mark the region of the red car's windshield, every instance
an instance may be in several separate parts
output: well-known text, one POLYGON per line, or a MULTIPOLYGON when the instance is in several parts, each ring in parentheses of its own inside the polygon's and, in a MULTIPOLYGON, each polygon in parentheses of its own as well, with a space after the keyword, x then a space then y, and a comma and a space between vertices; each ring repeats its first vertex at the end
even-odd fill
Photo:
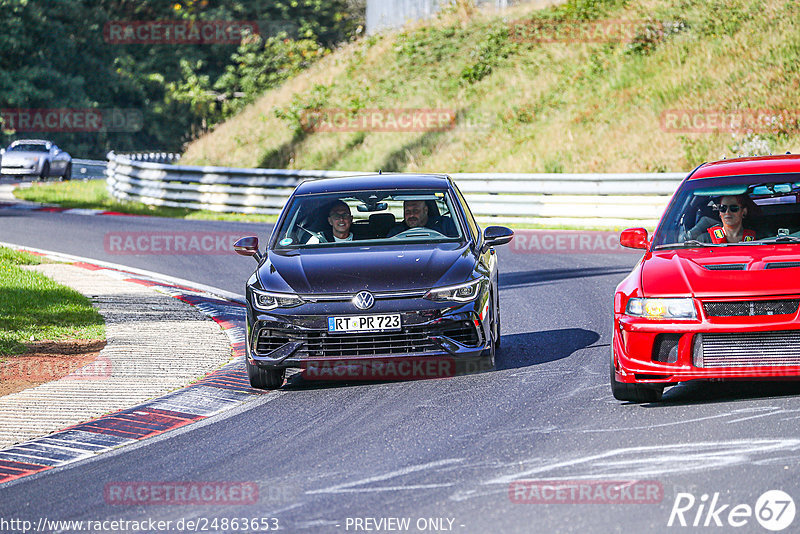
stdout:
POLYGON ((676 193, 653 238, 654 248, 707 246, 733 244, 760 244, 776 242, 800 242, 800 175, 751 175, 686 181, 676 193))

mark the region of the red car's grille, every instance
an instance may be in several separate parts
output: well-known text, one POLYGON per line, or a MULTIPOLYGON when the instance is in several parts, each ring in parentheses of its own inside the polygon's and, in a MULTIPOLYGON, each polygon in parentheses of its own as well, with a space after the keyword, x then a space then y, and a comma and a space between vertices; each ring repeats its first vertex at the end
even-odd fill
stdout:
POLYGON ((703 305, 706 315, 718 317, 737 316, 756 316, 779 315, 795 314, 800 304, 800 299, 785 299, 783 300, 745 301, 712 301, 704 302, 703 305))
POLYGON ((708 368, 719 367, 791 366, 800 365, 800 329, 791 331, 731 333, 714 334, 706 333, 696 335, 693 347, 693 359, 695 366, 708 368))
POLYGON ((263 328, 259 332, 256 345, 257 354, 266 355, 289 342, 299 342, 303 344, 295 355, 302 358, 333 357, 380 356, 410 354, 439 353, 442 349, 429 338, 435 335, 447 337, 467 346, 474 346, 478 344, 478 335, 472 321, 460 321, 436 329, 416 327, 411 327, 401 332, 379 332, 340 334, 332 334, 320 331, 294 331, 263 328))

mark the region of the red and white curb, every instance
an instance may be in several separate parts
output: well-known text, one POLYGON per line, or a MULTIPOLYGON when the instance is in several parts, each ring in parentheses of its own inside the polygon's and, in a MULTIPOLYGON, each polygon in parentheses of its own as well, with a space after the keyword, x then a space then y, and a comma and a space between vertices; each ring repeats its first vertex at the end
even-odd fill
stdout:
POLYGON ((58 213, 77 215, 101 215, 124 216, 145 216, 143 215, 131 214, 118 212, 92 209, 72 208, 64 208, 64 207, 25 203, 9 201, 0 201, 0 209, 7 209, 27 211, 58 213))
POLYGON ((93 260, 0 243, 0 246, 8 246, 59 260, 78 261, 72 264, 93 271, 107 269, 115 278, 134 283, 157 287, 160 291, 192 305, 218 323, 230 339, 234 357, 233 361, 186 387, 145 403, 66 428, 62 430, 0 451, 0 484, 62 466, 202 420, 245 403, 267 392, 250 388, 244 364, 245 348, 245 307, 235 295, 219 290, 142 271, 130 269, 93 260))

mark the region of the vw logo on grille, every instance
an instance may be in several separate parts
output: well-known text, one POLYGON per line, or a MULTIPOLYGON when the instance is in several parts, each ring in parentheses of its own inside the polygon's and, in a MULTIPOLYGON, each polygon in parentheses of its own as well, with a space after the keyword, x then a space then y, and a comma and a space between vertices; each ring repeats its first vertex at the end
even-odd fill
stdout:
POLYGON ((371 308, 374 304, 374 298, 372 294, 368 291, 361 291, 355 295, 355 296, 352 300, 353 304, 358 308, 364 310, 371 308))

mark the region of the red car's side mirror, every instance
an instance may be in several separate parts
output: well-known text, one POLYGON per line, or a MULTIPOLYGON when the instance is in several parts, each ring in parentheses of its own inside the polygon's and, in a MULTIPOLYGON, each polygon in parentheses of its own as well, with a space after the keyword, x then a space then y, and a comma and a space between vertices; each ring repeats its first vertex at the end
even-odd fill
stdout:
POLYGON ((625 229, 620 235, 620 245, 624 247, 638 249, 647 249, 649 245, 648 234, 646 229, 642 228, 625 229))

